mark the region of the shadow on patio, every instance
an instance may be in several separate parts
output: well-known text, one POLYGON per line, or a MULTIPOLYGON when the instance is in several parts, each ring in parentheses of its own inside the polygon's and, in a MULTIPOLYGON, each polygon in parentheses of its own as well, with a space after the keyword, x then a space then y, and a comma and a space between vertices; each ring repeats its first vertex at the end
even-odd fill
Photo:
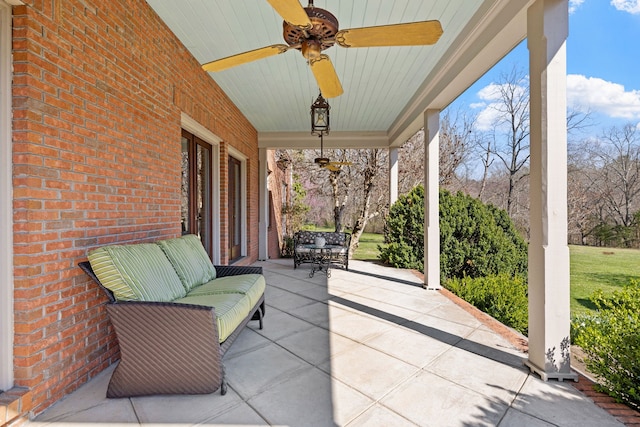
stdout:
POLYGON ((546 383, 531 375, 522 363, 525 357, 506 340, 437 291, 424 290, 419 280, 410 272, 357 261, 351 261, 352 271, 333 269, 329 281, 322 273, 309 278, 310 267, 304 265, 294 270, 290 259, 255 263, 262 266, 267 279, 265 328, 259 331, 253 321, 224 356, 229 388, 228 395, 164 396, 124 399, 105 399, 105 392, 111 368, 43 414, 29 425, 125 424, 219 425, 356 426, 478 426, 482 425, 519 426, 613 426, 619 423, 569 384, 553 381, 546 383))

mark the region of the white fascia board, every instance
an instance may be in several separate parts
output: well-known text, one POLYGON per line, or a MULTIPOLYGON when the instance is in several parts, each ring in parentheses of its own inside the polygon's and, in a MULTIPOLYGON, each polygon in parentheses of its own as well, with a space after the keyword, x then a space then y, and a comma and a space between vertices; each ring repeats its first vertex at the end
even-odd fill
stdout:
POLYGON ((526 36, 526 15, 528 7, 532 4, 533 0, 501 0, 485 2, 452 46, 451 50, 445 55, 427 78, 419 90, 393 123, 388 132, 391 146, 400 146, 423 126, 422 116, 427 109, 443 110, 520 43, 526 36))
MULTIPOLYGON (((352 131, 346 131, 344 132, 331 132, 323 137, 323 142, 324 148, 330 149, 365 148, 389 148, 389 139, 387 133, 382 131, 364 131, 360 132, 352 131)), ((259 148, 274 149, 316 149, 320 148, 320 138, 307 132, 262 132, 258 134, 259 148)))

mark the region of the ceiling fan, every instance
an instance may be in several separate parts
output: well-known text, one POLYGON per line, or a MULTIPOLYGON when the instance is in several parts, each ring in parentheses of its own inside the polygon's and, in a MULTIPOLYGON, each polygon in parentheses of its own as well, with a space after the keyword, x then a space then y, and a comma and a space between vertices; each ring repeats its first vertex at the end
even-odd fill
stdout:
POLYGON ((330 161, 328 157, 324 157, 323 152, 323 135, 321 132, 320 136, 321 144, 321 148, 320 157, 314 159, 314 162, 319 165, 320 168, 324 168, 331 171, 336 172, 340 170, 340 166, 349 166, 353 164, 350 162, 342 162, 330 161))
POLYGON ((283 53, 292 49, 298 49, 307 60, 321 91, 325 98, 337 97, 343 93, 343 89, 329 56, 321 52, 336 44, 344 48, 357 47, 403 46, 430 45, 436 43, 443 32, 440 22, 435 20, 339 30, 338 19, 325 9, 316 8, 311 0, 305 9, 297 0, 266 0, 284 20, 284 39, 287 44, 279 44, 268 46, 209 62, 203 65, 203 70, 216 72, 246 63, 283 53))

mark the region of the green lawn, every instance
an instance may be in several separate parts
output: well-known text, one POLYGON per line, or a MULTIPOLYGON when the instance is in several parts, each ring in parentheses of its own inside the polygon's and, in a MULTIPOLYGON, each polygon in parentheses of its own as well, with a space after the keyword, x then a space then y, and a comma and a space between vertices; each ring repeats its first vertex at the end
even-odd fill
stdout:
POLYGON ((595 308, 589 300, 589 296, 597 289, 601 289, 606 293, 610 293, 620 288, 632 279, 640 279, 640 250, 579 246, 570 246, 571 286, 571 311, 573 315, 586 313, 595 308))
MULTIPOLYGON (((352 256, 352 259, 371 261, 378 261, 378 252, 377 248, 378 244, 383 244, 384 238, 383 234, 367 233, 363 233, 360 238, 358 248, 352 256)), ((316 226, 305 228, 306 229, 312 229, 315 231, 327 231, 331 232, 335 229, 331 227, 322 227, 316 226)))
POLYGON ((378 245, 382 245, 384 241, 384 237, 382 234, 368 233, 363 233, 360 238, 359 242, 359 246, 353 255, 353 259, 361 260, 374 261, 378 260, 378 245))
MULTIPOLYGON (((570 298, 570 306, 572 315, 587 313, 595 308, 589 299, 595 290, 601 289, 606 293, 610 293, 629 283, 630 279, 640 280, 640 250, 634 249, 609 248, 580 246, 570 246, 570 279, 571 283, 570 298)), ((383 234, 363 233, 360 240, 360 245, 353 255, 353 259, 373 261, 379 260, 377 246, 383 243, 383 234)), ((331 229, 316 228, 323 231, 334 231, 331 229)))

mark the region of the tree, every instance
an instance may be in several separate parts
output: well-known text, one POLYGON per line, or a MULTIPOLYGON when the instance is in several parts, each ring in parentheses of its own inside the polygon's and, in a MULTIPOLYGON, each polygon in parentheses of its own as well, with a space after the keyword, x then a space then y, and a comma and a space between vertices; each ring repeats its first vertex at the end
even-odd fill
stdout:
MULTIPOLYGON (((452 116, 450 110, 445 110, 440 120, 439 143, 439 184, 447 189, 456 190, 464 188, 467 182, 466 174, 477 136, 474 130, 476 116, 459 110, 452 116)), ((424 158, 425 152, 424 129, 421 129, 404 144, 400 152, 399 189, 400 193, 406 193, 416 186, 424 183, 424 158)))
POLYGON ((494 118, 492 125, 491 136, 493 140, 492 149, 495 156, 500 160, 508 174, 508 182, 506 204, 506 209, 509 215, 513 215, 516 207, 516 186, 529 173, 524 173, 530 157, 529 142, 530 125, 529 120, 529 90, 527 74, 522 70, 515 67, 508 73, 502 74, 496 84, 491 85, 488 97, 494 101, 489 108, 493 110, 494 118))
POLYGON ((483 200, 484 193, 486 188, 490 169, 494 161, 492 154, 495 150, 493 147, 493 142, 491 138, 477 138, 475 146, 476 150, 479 156, 482 167, 482 175, 478 192, 477 199, 483 200))
POLYGON ((321 168, 312 160, 320 155, 318 151, 309 151, 305 153, 305 161, 298 168, 308 191, 308 203, 313 207, 308 214, 313 215, 311 222, 322 225, 321 218, 326 218, 336 231, 349 230, 352 234, 351 244, 352 252, 358 247, 360 236, 372 219, 383 216, 388 204, 388 151, 384 149, 332 149, 324 151, 323 155, 334 161, 349 164, 336 168, 321 168))
MULTIPOLYGON (((385 169, 385 160, 388 160, 387 154, 387 150, 377 149, 370 149, 368 150, 362 150, 360 160, 364 160, 364 164, 361 171, 362 177, 362 197, 352 230, 352 236, 350 246, 350 253, 354 253, 355 249, 359 247, 359 240, 369 220, 381 214, 379 209, 372 210, 372 198, 375 190, 380 184, 382 173, 385 169)), ((384 193, 379 193, 376 205, 377 208, 383 205, 383 201, 384 193)))
POLYGON ((604 134, 600 152, 598 156, 602 162, 602 177, 600 181, 605 204, 614 223, 628 227, 632 225, 635 212, 638 208, 636 200, 640 192, 640 137, 637 127, 631 124, 627 124, 622 128, 613 127, 604 134))
POLYGON ((595 244, 633 246, 637 244, 637 213, 640 208, 640 133, 634 124, 628 124, 622 127, 613 127, 603 133, 600 138, 583 141, 582 150, 587 152, 588 167, 584 167, 580 177, 583 183, 582 192, 586 186, 591 191, 587 204, 592 216, 592 230, 595 244))

